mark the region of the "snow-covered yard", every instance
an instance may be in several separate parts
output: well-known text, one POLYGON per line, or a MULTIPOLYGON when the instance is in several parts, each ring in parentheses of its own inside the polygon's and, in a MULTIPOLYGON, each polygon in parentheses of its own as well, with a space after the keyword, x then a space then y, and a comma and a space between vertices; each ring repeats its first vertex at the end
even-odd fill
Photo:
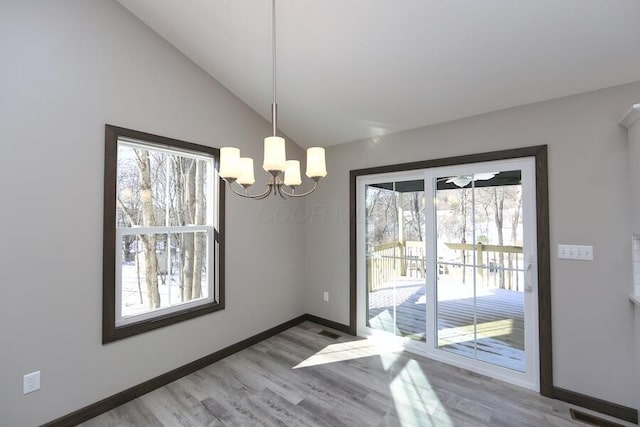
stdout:
MULTIPOLYGON (((123 317, 127 317, 149 311, 146 280, 144 272, 144 266, 139 267, 139 276, 134 262, 130 262, 122 265, 122 313, 123 317)), ((158 275, 158 282, 161 304, 160 308, 164 308, 181 304, 182 303, 180 281, 180 273, 178 270, 169 275, 158 275)), ((205 271, 202 276, 202 285, 203 298, 208 298, 207 275, 205 271)))

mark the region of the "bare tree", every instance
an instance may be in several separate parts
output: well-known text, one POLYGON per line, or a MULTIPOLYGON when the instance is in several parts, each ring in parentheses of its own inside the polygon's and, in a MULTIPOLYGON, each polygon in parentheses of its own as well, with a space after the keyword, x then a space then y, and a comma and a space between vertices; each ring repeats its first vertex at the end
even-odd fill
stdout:
MULTIPOLYGON (((153 201, 151 174, 151 164, 148 151, 144 150, 135 149, 136 163, 139 178, 138 185, 140 196, 139 210, 143 226, 155 226, 155 219, 153 201)), ((148 304, 150 308, 159 308, 161 303, 158 286, 156 248, 156 238, 155 234, 143 234, 138 237, 142 242, 145 255, 145 279, 147 287, 148 304)), ((117 203, 121 211, 129 223, 133 226, 140 225, 140 222, 132 210, 118 197, 117 203)))
POLYGON ((392 242, 397 239, 397 224, 398 218, 396 204, 396 192, 382 188, 368 187, 367 192, 367 200, 368 204, 366 213, 367 215, 367 240, 370 244, 375 245, 392 242))
MULTIPOLYGON (((201 282, 205 256, 206 251, 204 234, 200 232, 194 234, 193 251, 193 281, 192 286, 191 299, 201 298, 202 294, 202 287, 201 282)), ((202 161, 196 161, 195 174, 195 195, 194 218, 194 224, 205 224, 205 201, 204 184, 206 172, 206 163, 202 161)))
MULTIPOLYGON (((512 245, 517 245, 518 233, 517 234, 522 204, 522 192, 519 186, 513 195, 515 199, 515 205, 511 219, 511 235, 512 245)), ((512 254, 509 254, 509 268, 510 272, 513 271, 513 263, 512 254)), ((519 275, 515 274, 515 290, 518 290, 518 276, 519 275)), ((517 254, 513 254, 513 255, 517 257, 517 254)), ((509 289, 513 289, 512 285, 509 289)), ((510 279, 512 274, 509 275, 510 279)), ((509 284, 511 285, 511 279, 509 284)))
MULTIPOLYGON (((505 191, 504 187, 493 187, 494 214, 494 218, 496 226, 499 246, 504 246, 503 231, 504 205, 505 195, 505 191)), ((499 279, 499 287, 504 290, 505 286, 504 265, 504 252, 499 252, 499 265, 498 269, 499 279)))
POLYGON ((422 192, 413 192, 409 194, 409 207, 410 217, 409 226, 410 240, 424 241, 423 237, 423 233, 422 210, 420 204, 422 196, 422 192))
MULTIPOLYGON (((447 230, 447 238, 453 240, 458 240, 463 244, 467 243, 467 238, 468 217, 471 200, 471 188, 460 188, 453 190, 444 190, 440 191, 443 195, 449 193, 452 200, 449 203, 449 210, 451 214, 443 225, 447 230)), ((466 283, 466 267, 468 255, 466 250, 461 250, 462 276, 462 282, 466 283)))
MULTIPOLYGON (((183 301, 187 301, 191 299, 193 282, 194 242, 194 237, 193 233, 183 233, 182 246, 182 297, 183 301)), ((184 223, 193 224, 194 215, 195 193, 195 161, 191 159, 182 159, 183 167, 182 176, 184 187, 184 202, 183 219, 184 223)))

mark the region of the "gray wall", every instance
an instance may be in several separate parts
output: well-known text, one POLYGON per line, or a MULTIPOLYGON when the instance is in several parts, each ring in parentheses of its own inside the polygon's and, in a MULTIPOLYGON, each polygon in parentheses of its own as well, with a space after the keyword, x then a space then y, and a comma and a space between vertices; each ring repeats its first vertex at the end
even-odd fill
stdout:
MULTIPOLYGON (((632 232, 636 234, 640 235, 640 120, 637 120, 628 130, 629 158, 628 157, 631 181, 630 196, 632 203, 632 232)), ((636 407, 640 409, 640 305, 635 305, 635 325, 636 361, 636 407)), ((637 279, 634 281, 636 286, 635 293, 638 294, 637 285, 637 279)))
MULTIPOLYGON (((226 310, 107 345, 101 345, 102 200, 104 123, 112 124, 212 146, 235 145, 260 160, 263 136, 269 133, 269 124, 113 1, 39 1, 4 1, 0 18, 0 123, 3 151, 0 161, 0 290, 0 421, 15 427, 41 424, 307 312, 348 324, 348 173, 350 169, 539 144, 549 144, 552 256, 557 243, 594 244, 595 262, 585 263, 552 260, 555 383, 560 386, 630 406, 638 406, 633 394, 633 312, 627 300, 631 281, 629 258, 630 203, 628 199, 626 133, 615 122, 640 96, 640 84, 634 84, 330 148, 327 153, 329 174, 314 197, 305 201, 265 200, 258 205, 229 195, 227 202, 227 306, 226 310), (22 375, 35 370, 42 370, 42 390, 23 397, 22 375), (330 303, 321 302, 324 290, 330 291, 330 303)), ((289 142, 294 156, 302 158, 302 152, 289 142)))
POLYGON ((627 298, 631 288, 631 227, 627 156, 628 151, 626 130, 616 123, 633 103, 640 99, 640 82, 589 93, 492 113, 452 122, 331 147, 327 151, 328 175, 318 192, 307 201, 307 210, 319 213, 309 220, 306 230, 306 312, 346 324, 349 320, 349 242, 348 207, 349 170, 368 167, 544 144, 548 144, 550 216, 554 382, 558 386, 632 407, 637 407, 634 373, 634 326, 633 309, 627 298), (557 259, 556 246, 560 243, 587 244, 594 246, 595 262, 562 261, 557 259), (330 303, 322 302, 322 291, 330 292, 330 303))
POLYGON ((629 154, 628 161, 629 165, 631 186, 629 190, 630 197, 632 204, 632 211, 631 232, 640 235, 640 120, 632 124, 627 131, 628 133, 628 144, 629 154))
MULTIPOLYGON (((270 125, 115 2, 109 0, 75 1, 15 1, 2 2, 0 17, 0 121, 2 152, 0 159, 0 391, 0 425, 16 427, 41 424, 175 368, 302 314, 302 223, 288 223, 272 219, 272 211, 283 204, 275 199, 256 203, 229 196, 227 204, 227 308, 223 311, 103 346, 101 342, 102 239, 104 123, 108 123, 211 146, 235 145, 259 160, 262 156, 262 138, 270 133, 270 125), (22 375, 41 369, 42 390, 22 396, 22 375)), ((288 146, 300 159, 303 153, 289 141, 288 146)), ((289 210, 303 202, 288 201, 289 210)))

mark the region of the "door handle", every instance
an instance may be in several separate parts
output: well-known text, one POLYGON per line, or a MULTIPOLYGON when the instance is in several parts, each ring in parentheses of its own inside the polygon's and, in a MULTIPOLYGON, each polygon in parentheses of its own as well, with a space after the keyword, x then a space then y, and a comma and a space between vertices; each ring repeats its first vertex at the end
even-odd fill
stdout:
POLYGON ((528 259, 525 270, 525 292, 530 293, 534 292, 533 291, 533 287, 532 283, 533 279, 532 275, 533 273, 533 260, 531 256, 529 256, 528 259))

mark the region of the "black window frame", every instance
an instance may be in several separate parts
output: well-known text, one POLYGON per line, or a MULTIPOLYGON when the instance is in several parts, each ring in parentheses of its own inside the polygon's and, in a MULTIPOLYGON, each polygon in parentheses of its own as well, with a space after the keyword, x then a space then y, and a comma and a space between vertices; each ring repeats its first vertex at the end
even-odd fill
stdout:
POLYGON ((217 229, 214 225, 214 237, 217 248, 214 262, 216 266, 214 281, 217 285, 217 298, 197 306, 162 314, 151 318, 116 327, 116 249, 120 244, 116 242, 117 182, 118 142, 120 138, 140 141, 160 148, 181 149, 213 157, 215 171, 219 170, 220 150, 216 148, 106 124, 105 131, 104 201, 103 236, 103 325, 102 341, 104 344, 160 328, 224 309, 225 305, 225 183, 220 177, 217 188, 217 229))

